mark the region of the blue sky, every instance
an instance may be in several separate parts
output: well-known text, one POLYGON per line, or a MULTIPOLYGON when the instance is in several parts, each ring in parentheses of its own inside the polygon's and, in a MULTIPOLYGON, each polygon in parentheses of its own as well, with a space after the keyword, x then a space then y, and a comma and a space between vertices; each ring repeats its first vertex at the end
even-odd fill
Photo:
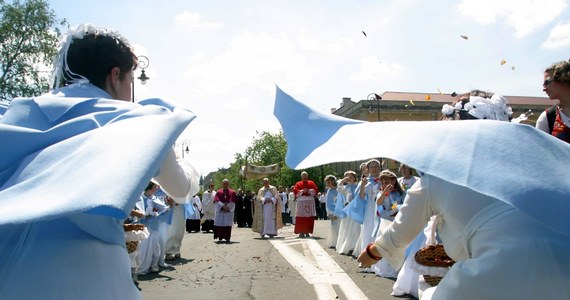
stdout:
POLYGON ((477 88, 507 95, 530 96, 544 96, 541 85, 544 69, 552 63, 570 58, 570 11, 567 1, 558 0, 366 1, 309 0, 273 1, 267 0, 225 1, 84 1, 50 0, 50 6, 60 18, 65 18, 73 25, 89 23, 118 30, 129 39, 138 55, 145 55, 151 60, 146 72, 151 79, 145 86, 136 84, 135 98, 159 97, 186 105, 198 115, 180 139, 192 141, 189 158, 202 174, 229 166, 236 152, 243 152, 258 130, 276 132, 280 126, 272 114, 276 83, 285 91, 308 105, 325 112, 339 105, 343 96, 357 101, 365 98, 369 93, 389 91, 416 92, 462 92, 477 88))

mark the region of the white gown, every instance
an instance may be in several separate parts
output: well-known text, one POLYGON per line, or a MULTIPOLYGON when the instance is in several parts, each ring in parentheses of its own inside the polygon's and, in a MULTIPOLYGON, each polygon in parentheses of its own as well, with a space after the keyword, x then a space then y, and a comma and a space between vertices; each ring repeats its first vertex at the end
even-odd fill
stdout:
POLYGON ((166 219, 168 218, 167 205, 155 196, 149 197, 142 196, 145 200, 145 216, 144 223, 149 232, 149 237, 140 243, 138 248, 140 260, 140 264, 138 270, 138 274, 147 274, 153 267, 157 267, 160 265, 164 265, 164 244, 166 219), (154 214, 155 209, 159 211, 154 214))
POLYGON ((275 218, 275 205, 278 205, 277 200, 273 195, 269 189, 267 189, 264 196, 264 199, 271 199, 271 203, 265 203, 262 205, 263 209, 263 228, 260 234, 262 236, 266 235, 270 235, 277 236, 277 228, 275 218))
MULTIPOLYGON (((336 248, 337 253, 342 254, 348 254, 354 250, 356 242, 358 239, 359 234, 360 236, 361 225, 357 223, 348 215, 340 220, 339 230, 337 243, 336 248)), ((346 202, 350 203, 354 198, 353 190, 348 185, 346 186, 339 184, 338 187, 339 193, 345 193, 346 202)), ((356 184, 353 185, 356 187, 356 184)))
POLYGON ((422 299, 429 297, 436 299, 570 299, 570 241, 566 236, 553 230, 509 205, 460 186, 454 185, 426 174, 408 191, 408 195, 394 222, 376 243, 384 258, 394 265, 399 267, 403 262, 405 249, 398 246, 413 240, 422 229, 432 215, 438 215, 442 220, 438 226, 438 235, 441 239, 449 256, 457 261, 434 291, 426 291, 422 299))
POLYGON ((172 220, 170 225, 166 227, 166 234, 165 253, 168 255, 173 255, 180 254, 181 247, 185 232, 186 225, 185 218, 185 210, 184 205, 174 205, 172 208, 172 220))

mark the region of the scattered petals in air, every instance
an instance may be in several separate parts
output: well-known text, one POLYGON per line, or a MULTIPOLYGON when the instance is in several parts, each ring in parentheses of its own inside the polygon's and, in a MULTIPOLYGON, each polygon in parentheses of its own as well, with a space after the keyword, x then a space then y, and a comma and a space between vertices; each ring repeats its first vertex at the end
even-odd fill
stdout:
POLYGON ((506 64, 506 60, 504 59, 501 60, 501 65, 505 65, 506 64))
POLYGON ((362 31, 363 34, 366 38, 367 36, 367 35, 365 31, 362 31))
POLYGON ((415 106, 415 102, 414 104, 413 100, 409 100, 410 103, 414 106, 415 106))
POLYGON ((431 96, 430 95, 426 95, 425 98, 426 101, 430 101, 431 100, 431 96))
POLYGON ((451 95, 452 97, 456 97, 457 95, 456 91, 455 93, 454 91, 451 95))
POLYGON ((464 35, 460 35, 460 37, 466 40, 468 40, 468 36, 464 35))

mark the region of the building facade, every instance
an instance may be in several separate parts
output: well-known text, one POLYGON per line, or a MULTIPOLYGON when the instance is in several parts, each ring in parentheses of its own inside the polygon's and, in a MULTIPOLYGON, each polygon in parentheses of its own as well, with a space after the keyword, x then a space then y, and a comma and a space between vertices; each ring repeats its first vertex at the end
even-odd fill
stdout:
MULTIPOLYGON (((452 104, 458 95, 433 93, 416 93, 394 92, 389 91, 379 95, 371 94, 366 99, 355 102, 348 98, 343 98, 339 108, 331 108, 331 114, 353 119, 372 122, 381 121, 433 121, 440 120, 442 116, 441 109, 444 104, 452 104)), ((532 113, 524 123, 534 126, 540 113, 555 103, 547 97, 506 96, 509 105, 513 111, 513 117, 517 117, 522 113, 527 113, 530 109, 532 113)), ((337 175, 341 175, 347 170, 359 171, 359 166, 362 161, 356 161, 352 162, 346 162, 336 163, 328 165, 337 175)), ((396 162, 389 160, 383 160, 383 167, 391 170, 398 174, 397 170, 398 166, 396 162)))

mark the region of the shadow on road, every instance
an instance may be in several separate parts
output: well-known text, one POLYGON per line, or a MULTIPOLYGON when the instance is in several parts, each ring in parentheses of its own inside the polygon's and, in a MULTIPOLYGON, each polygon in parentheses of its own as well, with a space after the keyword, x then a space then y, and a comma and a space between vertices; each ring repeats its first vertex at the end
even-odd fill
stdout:
POLYGON ((219 240, 214 242, 217 244, 223 245, 238 244, 241 242, 231 241, 226 241, 222 240, 222 241, 219 240))

